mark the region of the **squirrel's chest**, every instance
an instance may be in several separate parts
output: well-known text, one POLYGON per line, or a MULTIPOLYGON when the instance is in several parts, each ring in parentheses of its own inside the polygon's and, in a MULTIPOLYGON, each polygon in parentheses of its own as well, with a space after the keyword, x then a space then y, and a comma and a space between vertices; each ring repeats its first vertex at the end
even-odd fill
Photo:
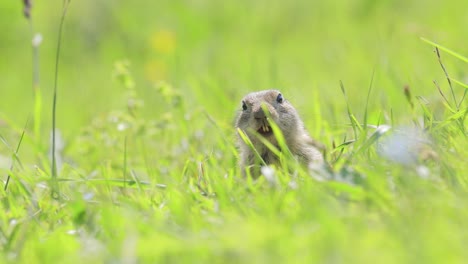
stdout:
POLYGON ((275 158, 273 154, 269 151, 266 151, 261 154, 262 159, 266 162, 264 163, 270 164, 277 160, 277 158, 275 158))
POLYGON ((259 153, 261 157, 266 164, 277 164, 279 161, 279 157, 276 155, 269 149, 267 147, 263 147, 259 153))

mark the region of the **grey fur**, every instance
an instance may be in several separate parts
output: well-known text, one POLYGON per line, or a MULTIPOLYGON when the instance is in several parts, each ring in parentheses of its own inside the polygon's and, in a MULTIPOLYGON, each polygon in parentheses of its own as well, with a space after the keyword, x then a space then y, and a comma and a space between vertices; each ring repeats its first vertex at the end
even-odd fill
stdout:
MULTIPOLYGON (((277 101, 280 91, 276 90, 264 90, 266 91, 253 92, 248 94, 243 98, 242 103, 246 105, 246 110, 241 110, 237 117, 235 127, 240 129, 248 136, 256 150, 267 164, 278 164, 278 157, 260 141, 255 131, 262 131, 263 126, 267 125, 270 120, 266 117, 270 115, 272 120, 276 123, 282 132, 288 147, 292 154, 297 157, 300 162, 309 168, 311 168, 318 164, 322 164, 324 160, 323 156, 319 150, 320 143, 313 140, 306 131, 303 123, 296 110, 288 101, 284 99, 280 102, 277 101), (263 109, 268 110, 269 114, 265 115, 263 109)), ((238 143, 240 151, 240 167, 244 175, 246 168, 249 168, 251 173, 254 177, 260 175, 259 167, 260 163, 255 154, 238 134, 238 143)), ((263 137, 267 139, 278 148, 278 142, 273 134, 269 133, 263 137)))

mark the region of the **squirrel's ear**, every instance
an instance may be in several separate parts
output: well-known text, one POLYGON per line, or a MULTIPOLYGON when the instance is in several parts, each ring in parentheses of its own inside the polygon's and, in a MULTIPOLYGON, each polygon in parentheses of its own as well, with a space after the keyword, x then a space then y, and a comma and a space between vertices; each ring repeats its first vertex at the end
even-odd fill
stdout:
POLYGON ((279 93, 276 99, 277 102, 279 103, 283 103, 284 99, 281 93, 279 93))

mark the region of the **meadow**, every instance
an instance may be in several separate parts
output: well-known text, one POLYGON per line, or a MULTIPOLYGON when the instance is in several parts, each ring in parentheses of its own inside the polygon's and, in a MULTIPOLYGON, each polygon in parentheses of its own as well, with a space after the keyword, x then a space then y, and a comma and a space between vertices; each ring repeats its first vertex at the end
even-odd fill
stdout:
POLYGON ((25 9, 24 1, 3 1, 0 6, 0 176, 2 180, 0 216, 0 262, 9 263, 450 263, 465 263, 467 258, 468 180, 467 100, 468 74, 468 6, 465 1, 375 1, 369 0, 291 1, 67 1, 32 1, 32 6, 25 9), (333 177, 325 178, 307 173, 297 166, 293 171, 275 166, 273 175, 255 180, 242 177, 238 164, 234 120, 246 92, 277 88, 298 110, 310 134, 325 145, 333 177))

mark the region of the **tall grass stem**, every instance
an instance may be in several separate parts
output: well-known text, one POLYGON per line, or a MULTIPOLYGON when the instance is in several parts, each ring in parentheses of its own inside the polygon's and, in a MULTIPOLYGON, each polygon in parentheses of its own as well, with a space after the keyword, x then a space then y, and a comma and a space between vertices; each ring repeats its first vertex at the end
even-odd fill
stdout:
POLYGON ((56 148, 56 118, 57 96, 58 77, 59 63, 60 53, 62 40, 63 26, 69 5, 71 0, 66 0, 63 7, 62 14, 59 26, 57 46, 56 52, 55 67, 55 76, 53 97, 52 108, 52 148, 51 152, 52 158, 51 170, 52 180, 52 192, 51 194, 54 199, 59 199, 60 195, 58 183, 57 178, 56 153, 55 154, 56 148))

